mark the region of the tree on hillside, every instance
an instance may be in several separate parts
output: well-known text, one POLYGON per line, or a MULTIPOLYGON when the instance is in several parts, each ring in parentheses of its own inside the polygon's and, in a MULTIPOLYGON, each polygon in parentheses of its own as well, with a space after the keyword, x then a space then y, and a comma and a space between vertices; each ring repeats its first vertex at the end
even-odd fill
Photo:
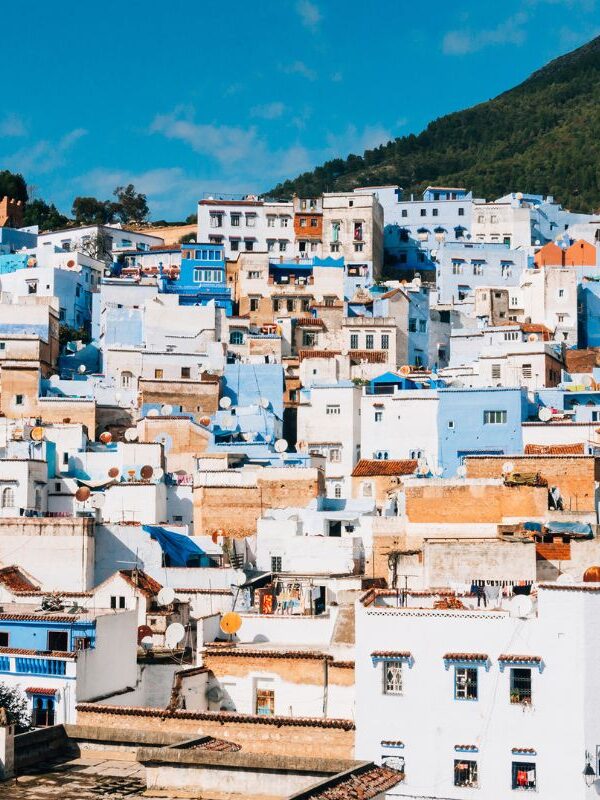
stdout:
POLYGON ((11 687, 4 683, 0 683, 0 708, 5 708, 9 723, 15 725, 19 733, 30 728, 30 714, 28 708, 28 703, 26 697, 22 694, 18 688, 11 687))
POLYGON ((137 193, 133 184, 129 184, 126 186, 117 186, 112 194, 118 199, 114 204, 116 217, 124 224, 133 223, 140 224, 146 221, 149 216, 149 210, 145 193, 137 193))
POLYGON ((25 204, 28 199, 28 195, 26 181, 20 173, 13 173, 7 170, 2 170, 0 173, 0 197, 8 196, 16 200, 20 200, 25 204))
POLYGON ((67 226, 69 222, 69 218, 59 212, 55 205, 51 203, 50 204, 41 199, 34 199, 26 204, 23 217, 23 226, 30 226, 38 225, 41 231, 55 230, 67 226))
POLYGON ((117 214, 117 209, 116 204, 108 200, 104 201, 99 200, 93 197, 80 197, 74 198, 72 209, 72 213, 78 225, 101 225, 114 222, 117 214))

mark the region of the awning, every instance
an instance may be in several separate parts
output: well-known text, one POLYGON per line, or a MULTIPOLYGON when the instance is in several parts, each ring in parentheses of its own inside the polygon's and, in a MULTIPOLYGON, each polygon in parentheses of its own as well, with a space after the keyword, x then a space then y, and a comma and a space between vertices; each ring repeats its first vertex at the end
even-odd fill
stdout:
POLYGON ((102 488, 115 483, 116 481, 112 478, 109 477, 99 480, 76 478, 77 482, 82 485, 86 486, 91 489, 97 489, 102 488))
POLYGON ((173 567, 185 567, 190 565, 189 562, 200 559, 200 566, 216 566, 215 562, 189 537, 185 535, 170 531, 160 526, 143 525, 142 530, 150 535, 152 539, 158 542, 169 562, 168 566, 173 567))
POLYGON ((48 696, 53 696, 57 694, 58 690, 55 688, 30 687, 29 687, 24 690, 28 694, 34 694, 48 696))

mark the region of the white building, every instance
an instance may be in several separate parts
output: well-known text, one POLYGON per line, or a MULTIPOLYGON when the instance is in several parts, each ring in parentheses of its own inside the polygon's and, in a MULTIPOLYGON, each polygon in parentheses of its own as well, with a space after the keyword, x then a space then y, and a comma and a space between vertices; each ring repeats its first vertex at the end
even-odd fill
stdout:
POLYGON ((126 229, 119 225, 90 225, 80 227, 55 230, 38 235, 37 241, 39 257, 41 262, 47 257, 42 252, 47 248, 49 252, 56 250, 72 252, 76 251, 92 255, 96 253, 99 240, 102 240, 102 248, 107 257, 135 249, 142 251, 148 250, 154 246, 160 246, 164 244, 164 240, 159 237, 126 229))
POLYGON ((297 415, 297 436, 298 448, 302 451, 324 456, 326 460, 325 473, 327 496, 335 498, 351 497, 351 473, 360 456, 360 389, 350 381, 335 384, 313 385, 309 392, 303 392, 297 415))
POLYGON ((356 680, 356 756, 405 768, 405 780, 393 791, 396 797, 465 799, 481 795, 488 800, 503 800, 524 791, 548 800, 597 797, 600 724, 596 710, 600 701, 600 680, 594 667, 600 655, 600 596, 598 585, 580 584, 571 586, 551 585, 539 588, 537 601, 521 597, 508 608, 465 608, 458 610, 434 610, 432 596, 415 598, 408 607, 398 607, 396 594, 371 592, 357 609, 356 680), (587 787, 583 772, 588 763, 592 771, 587 787))

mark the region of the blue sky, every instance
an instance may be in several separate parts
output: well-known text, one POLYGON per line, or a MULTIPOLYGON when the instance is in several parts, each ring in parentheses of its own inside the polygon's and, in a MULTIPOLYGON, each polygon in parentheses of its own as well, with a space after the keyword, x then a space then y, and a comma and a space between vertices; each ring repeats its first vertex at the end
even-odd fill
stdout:
POLYGON ((4 81, 0 121, 0 167, 22 172, 39 197, 53 201, 66 213, 78 193, 108 198, 115 185, 131 181, 148 195, 153 218, 180 219, 195 211, 196 201, 207 193, 260 191, 330 158, 359 152, 394 137, 421 130, 433 118, 490 98, 524 79, 531 71, 599 34, 596 0, 529 0, 481 1, 337 0, 194 0, 105 0, 101 3, 34 0, 3 6, 3 64, 13 65, 12 80, 4 81))

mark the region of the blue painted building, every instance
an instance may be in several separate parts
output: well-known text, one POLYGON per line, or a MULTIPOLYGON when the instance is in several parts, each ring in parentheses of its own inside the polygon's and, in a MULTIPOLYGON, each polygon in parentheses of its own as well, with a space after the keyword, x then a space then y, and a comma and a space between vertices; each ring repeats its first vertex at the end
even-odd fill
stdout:
POLYGON ((578 287, 578 342, 580 348, 600 347, 600 279, 584 278, 578 287))
POLYGON ((219 244, 188 243, 182 245, 182 255, 179 273, 163 271, 159 279, 160 291, 179 295, 179 305, 205 305, 212 301, 219 307, 225 309, 227 315, 231 316, 233 309, 231 290, 227 287, 224 246, 219 244))
POLYGON ((438 249, 437 258, 438 262, 436 279, 440 303, 445 304, 463 301, 474 294, 475 288, 482 286, 506 287, 518 286, 521 274, 528 266, 528 256, 525 250, 510 249, 502 244, 495 244, 460 242, 447 242, 438 249))
POLYGON ((12 253, 24 248, 31 249, 36 247, 37 243, 37 234, 29 231, 6 227, 0 227, 0 253, 12 253))
POLYGON ((526 389, 520 388, 440 388, 438 412, 439 460, 444 477, 453 477, 465 456, 488 454, 492 455, 519 454, 523 452, 522 421, 527 419, 529 409, 526 389))

